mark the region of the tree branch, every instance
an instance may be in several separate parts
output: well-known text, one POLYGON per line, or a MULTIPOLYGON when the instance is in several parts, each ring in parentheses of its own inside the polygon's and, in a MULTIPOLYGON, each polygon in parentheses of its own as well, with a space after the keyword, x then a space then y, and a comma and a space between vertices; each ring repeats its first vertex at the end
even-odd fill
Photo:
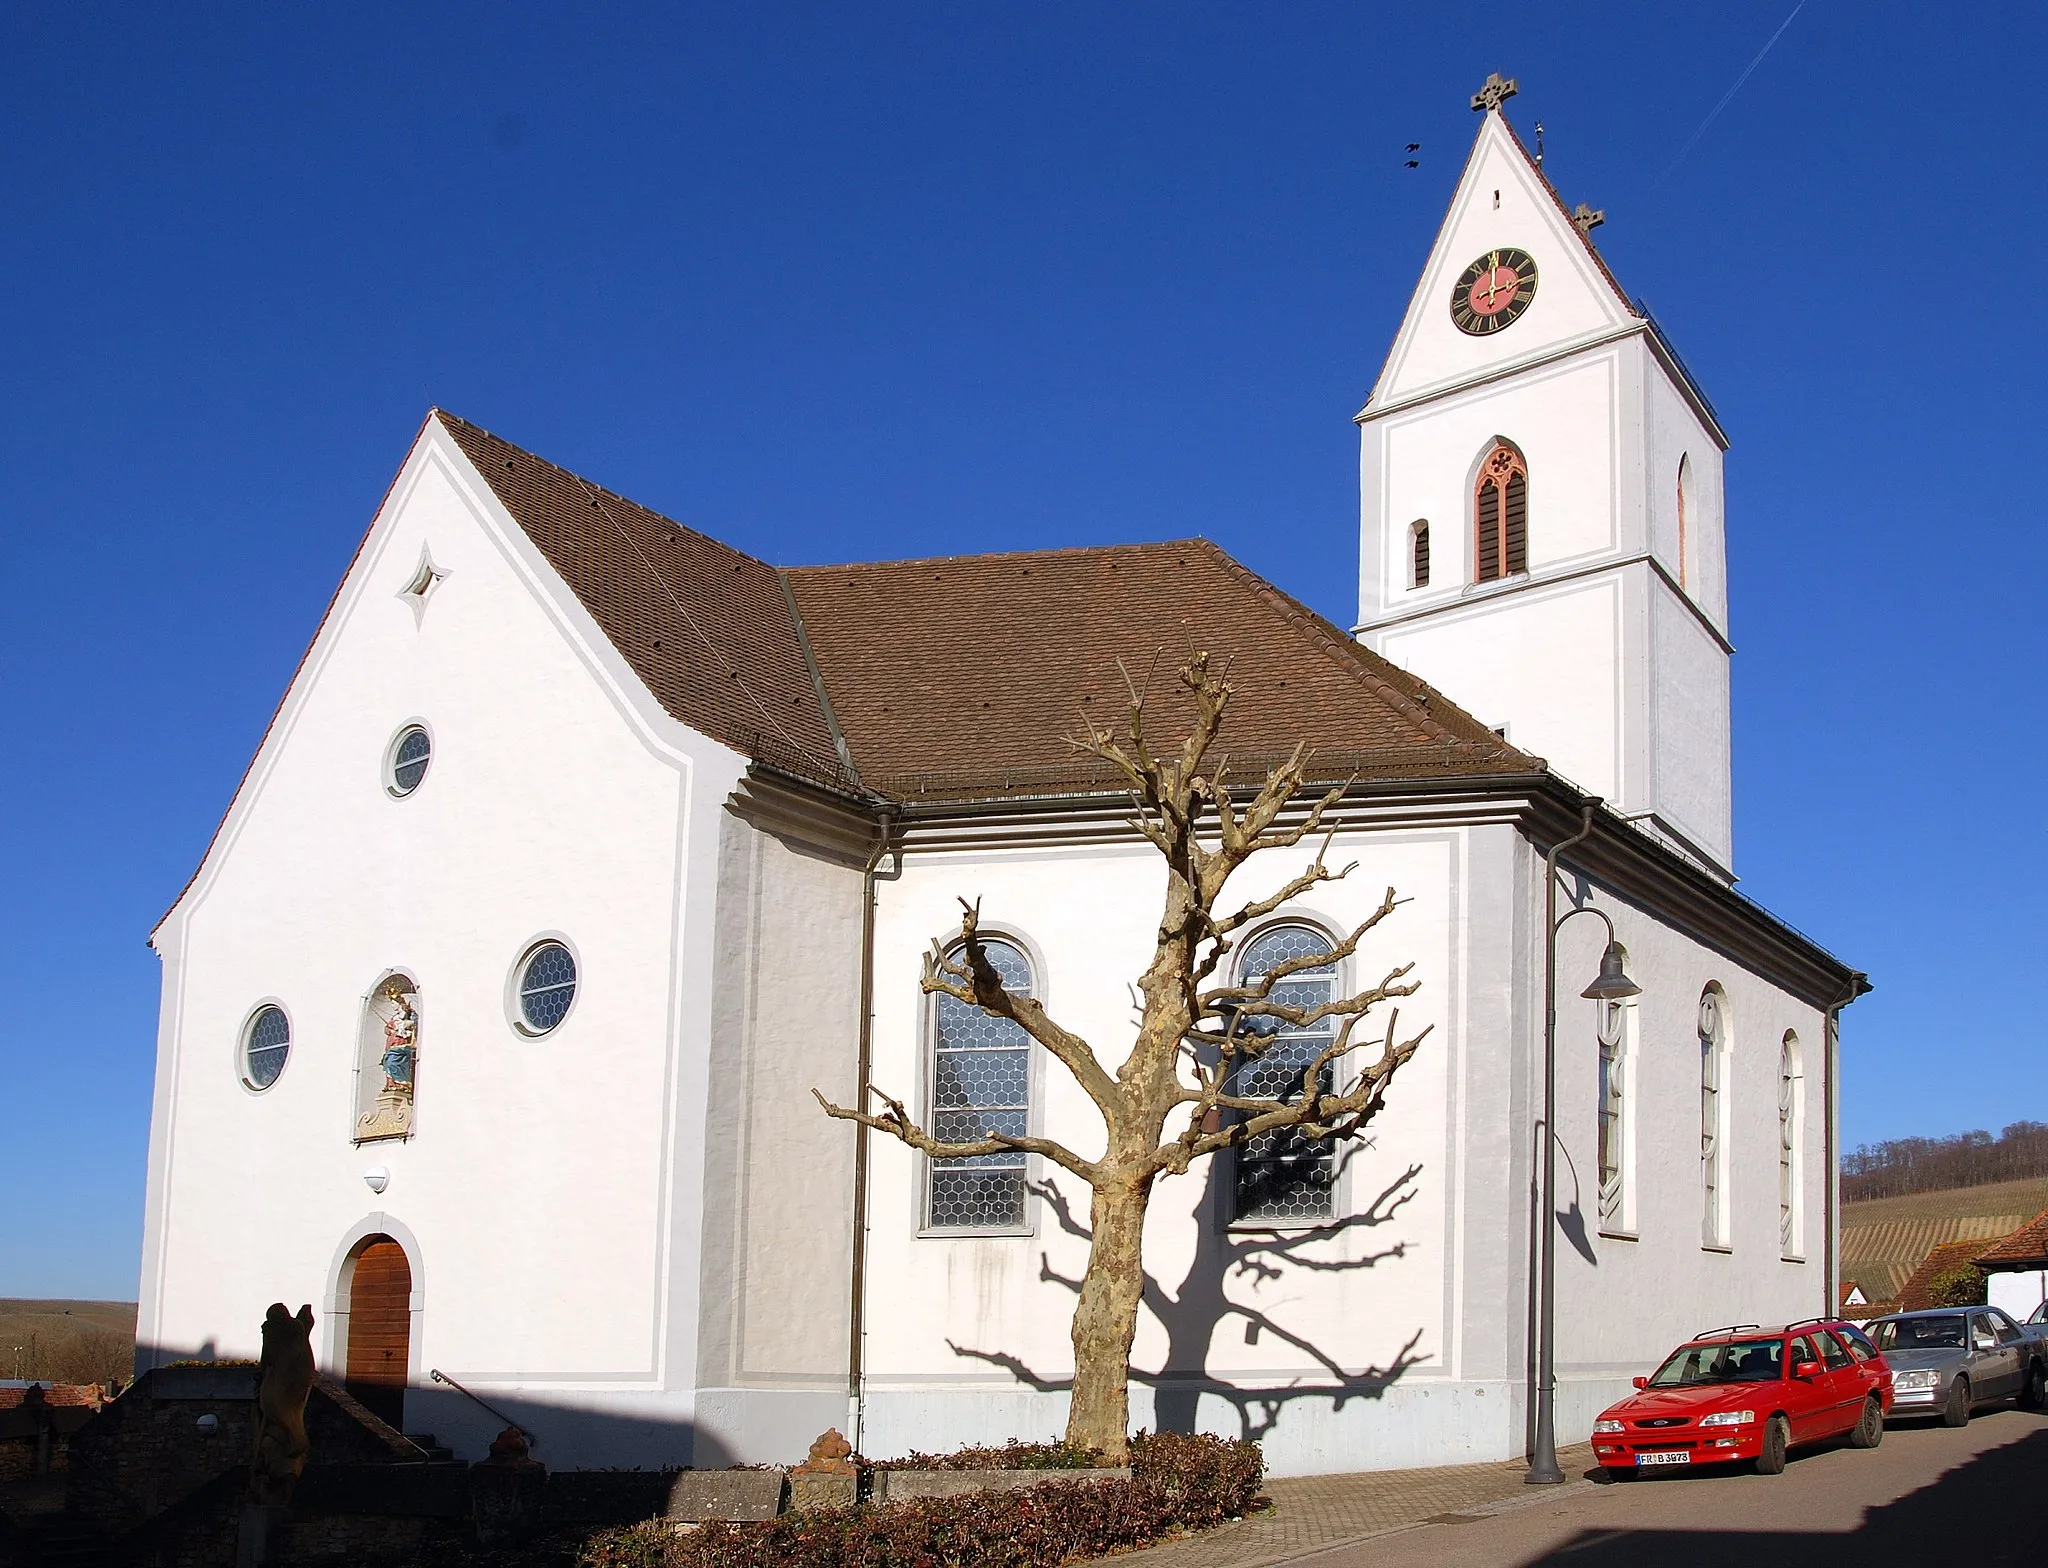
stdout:
POLYGON ((871 1085, 869 1091, 887 1107, 881 1115, 834 1104, 814 1087, 811 1093, 829 1117, 852 1121, 891 1136, 933 1159, 965 1159, 1005 1152, 1019 1152, 1044 1156, 1082 1179, 1093 1182, 1100 1168, 1051 1139, 991 1133, 973 1142, 945 1142, 934 1137, 910 1119, 902 1103, 871 1085))
POLYGON ((961 941, 967 961, 964 965, 948 959, 934 940, 920 984, 923 992, 947 995, 996 1017, 1014 1022, 1066 1067, 1107 1119, 1122 1108, 1124 1094, 1116 1079, 1104 1069, 1088 1041, 1055 1023, 1037 999, 1010 993, 988 957, 978 933, 979 906, 962 899, 961 941))

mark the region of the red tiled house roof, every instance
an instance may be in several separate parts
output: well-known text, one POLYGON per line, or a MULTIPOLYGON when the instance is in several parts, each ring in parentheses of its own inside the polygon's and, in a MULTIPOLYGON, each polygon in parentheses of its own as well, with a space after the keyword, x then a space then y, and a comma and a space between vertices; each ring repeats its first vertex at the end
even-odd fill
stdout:
POLYGON ((2044 1211, 2032 1220, 1992 1246, 1978 1253, 1975 1260, 1979 1266, 1990 1272, 1997 1272, 2048 1267, 2048 1211, 2044 1211))
POLYGON ((1932 1288, 1936 1280, 1949 1271, 1974 1265, 1982 1241, 1964 1240, 1944 1244, 1933 1249, 1910 1275, 1899 1293, 1897 1311, 1921 1311, 1947 1304, 1933 1298, 1932 1288))

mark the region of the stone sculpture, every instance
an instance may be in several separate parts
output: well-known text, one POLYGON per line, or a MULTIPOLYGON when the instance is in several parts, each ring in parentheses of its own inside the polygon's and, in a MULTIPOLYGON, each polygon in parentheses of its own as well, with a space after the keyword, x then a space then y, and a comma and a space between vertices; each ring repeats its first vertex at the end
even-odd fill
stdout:
POLYGON ((316 1375, 311 1340, 314 1319, 310 1304, 303 1305, 295 1318, 280 1301, 269 1306, 262 1331, 249 1496, 258 1504, 287 1505, 311 1450, 305 1426, 305 1407, 316 1375))

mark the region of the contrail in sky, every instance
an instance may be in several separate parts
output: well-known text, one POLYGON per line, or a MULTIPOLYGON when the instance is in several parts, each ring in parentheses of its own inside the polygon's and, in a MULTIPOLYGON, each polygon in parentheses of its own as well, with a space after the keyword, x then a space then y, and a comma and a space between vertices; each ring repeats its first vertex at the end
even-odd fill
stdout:
POLYGON ((1737 79, 1701 123, 1671 162, 1649 187, 1654 191, 1682 163, 1767 55, 1803 8, 1807 0, 1799 0, 1791 12, 1737 79))

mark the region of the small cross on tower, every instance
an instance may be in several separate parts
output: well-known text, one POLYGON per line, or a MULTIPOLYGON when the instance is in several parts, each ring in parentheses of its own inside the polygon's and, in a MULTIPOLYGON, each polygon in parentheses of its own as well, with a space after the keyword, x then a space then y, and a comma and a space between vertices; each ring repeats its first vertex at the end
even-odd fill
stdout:
POLYGON ((1518 85, 1515 79, 1503 78, 1497 71, 1490 74, 1480 90, 1471 98, 1471 107, 1475 112, 1497 111, 1503 102, 1517 93, 1518 85))
POLYGON ((1582 234, 1590 235, 1592 229, 1605 223, 1604 209, 1593 209, 1586 203, 1581 201, 1571 215, 1571 220, 1582 234))

